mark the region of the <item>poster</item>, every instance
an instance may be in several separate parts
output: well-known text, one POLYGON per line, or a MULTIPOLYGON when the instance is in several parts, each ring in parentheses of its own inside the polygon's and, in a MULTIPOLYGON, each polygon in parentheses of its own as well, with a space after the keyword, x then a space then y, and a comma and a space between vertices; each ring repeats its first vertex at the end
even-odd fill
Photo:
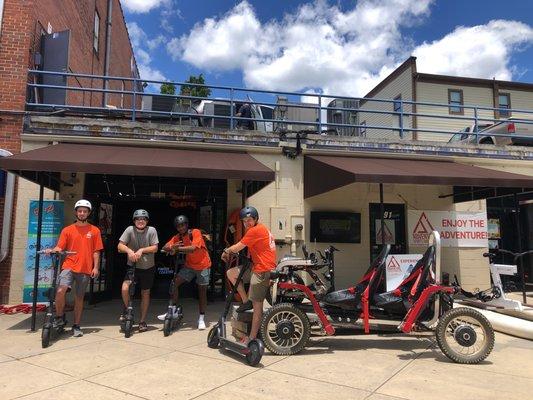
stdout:
POLYGON ((500 220, 496 218, 492 218, 494 219, 488 219, 488 238, 491 239, 499 239, 501 238, 500 233, 500 220))
POLYGON ((394 255, 389 255, 386 260, 386 291, 390 291, 396 289, 403 280, 408 277, 417 262, 422 258, 423 254, 396 254, 394 255))
POLYGON ((431 232, 435 230, 439 232, 441 237, 441 242, 443 247, 472 247, 479 248, 488 247, 488 240, 487 219, 486 212, 468 212, 408 210, 408 228, 409 244, 416 246, 427 246, 431 232))
MULTIPOLYGON (((385 244, 389 244, 394 245, 395 243, 395 239, 396 235, 395 230, 395 220, 391 219, 384 219, 385 244)), ((380 219, 375 219, 375 229, 376 235, 375 242, 378 246, 382 244, 381 221, 380 219)))
MULTIPOLYGON (((34 281, 35 263, 37 244, 38 208, 39 202, 31 199, 29 207, 28 235, 25 258, 24 269, 23 303, 32 303, 32 293, 34 281)), ((41 249, 55 247, 64 223, 64 206, 63 201, 44 200, 43 203, 43 212, 41 242, 41 249)), ((48 300, 43 294, 46 288, 50 287, 53 274, 51 263, 51 257, 44 256, 40 256, 38 295, 37 302, 44 302, 48 300)))

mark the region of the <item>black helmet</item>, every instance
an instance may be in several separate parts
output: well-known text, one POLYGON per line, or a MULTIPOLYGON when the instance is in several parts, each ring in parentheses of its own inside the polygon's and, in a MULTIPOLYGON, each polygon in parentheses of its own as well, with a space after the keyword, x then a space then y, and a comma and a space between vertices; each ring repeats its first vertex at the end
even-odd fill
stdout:
POLYGON ((240 212, 240 218, 241 220, 245 218, 246 217, 251 217, 256 220, 260 217, 256 208, 251 206, 247 206, 243 208, 242 208, 240 212))
POLYGON ((144 218, 149 219, 149 214, 146 210, 142 209, 137 209, 139 210, 134 211, 132 220, 133 219, 134 220, 137 218, 143 217, 144 218))
POLYGON ((177 226, 181 224, 185 224, 187 225, 189 224, 189 220, 188 219, 185 215, 178 215, 180 216, 176 216, 174 220, 174 227, 177 228, 177 226))

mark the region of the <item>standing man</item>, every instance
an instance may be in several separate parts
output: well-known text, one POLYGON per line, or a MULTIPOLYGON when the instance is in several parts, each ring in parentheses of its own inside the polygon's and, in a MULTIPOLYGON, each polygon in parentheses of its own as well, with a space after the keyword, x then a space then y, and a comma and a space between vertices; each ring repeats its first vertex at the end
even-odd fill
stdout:
POLYGON ((133 225, 126 228, 119 240, 118 251, 127 254, 127 271, 122 286, 122 296, 124 307, 119 320, 124 321, 126 309, 129 301, 129 288, 132 282, 132 274, 137 282, 139 282, 141 291, 141 317, 139 325, 139 332, 143 332, 147 330, 147 325, 145 321, 150 301, 150 291, 154 281, 155 269, 154 253, 158 251, 158 237, 156 229, 152 226, 148 226, 149 219, 149 215, 147 211, 143 209, 138 209, 133 214, 133 225))
MULTIPOLYGON (((202 330, 206 329, 205 320, 205 312, 207 304, 207 288, 209 284, 211 262, 210 258, 203 235, 199 229, 188 229, 189 225, 189 219, 184 215, 179 215, 174 220, 174 225, 177 232, 162 249, 174 256, 177 252, 186 254, 184 267, 181 268, 176 277, 173 296, 173 308, 175 313, 178 296, 178 287, 185 282, 190 282, 195 276, 199 294, 199 310, 198 329, 202 330)), ((158 315, 158 319, 164 320, 166 314, 158 315)))
MULTIPOLYGON (((249 296, 247 297, 241 282, 238 289, 244 303, 238 310, 240 312, 253 308, 252 326, 249 338, 245 338, 245 342, 256 338, 259 329, 263 311, 263 303, 270 286, 270 272, 275 268, 276 262, 276 251, 274 238, 266 226, 258 222, 259 216, 257 209, 248 205, 240 211, 240 218, 244 226, 245 234, 239 242, 225 249, 222 255, 222 260, 227 262, 232 254, 235 254, 247 247, 253 264, 250 282, 249 296)), ((239 271, 237 266, 226 271, 228 278, 235 284, 239 271)))
POLYGON ((56 306, 56 325, 65 325, 66 321, 64 312, 65 304, 65 298, 67 291, 71 289, 75 280, 76 284, 74 311, 74 323, 72 327, 73 337, 79 337, 83 336, 80 324, 84 303, 84 297, 87 286, 91 278, 98 278, 99 272, 100 252, 103 248, 100 231, 97 227, 88 223, 88 218, 92 210, 91 202, 83 199, 76 202, 74 207, 76 218, 76 222, 62 229, 56 248, 47 249, 46 253, 65 251, 71 251, 76 253, 66 257, 61 267, 61 271, 57 279, 56 306))

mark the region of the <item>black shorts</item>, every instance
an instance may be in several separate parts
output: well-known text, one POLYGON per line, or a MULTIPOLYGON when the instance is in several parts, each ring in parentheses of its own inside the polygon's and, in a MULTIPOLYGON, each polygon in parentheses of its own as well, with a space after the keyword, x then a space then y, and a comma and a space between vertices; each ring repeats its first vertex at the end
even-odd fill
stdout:
MULTIPOLYGON (((134 274, 135 282, 139 285, 141 290, 148 290, 152 288, 154 280, 155 272, 156 269, 155 266, 147 269, 143 269, 135 268, 134 274)), ((132 281, 131 276, 133 272, 133 268, 127 265, 127 271, 123 281, 132 281)))

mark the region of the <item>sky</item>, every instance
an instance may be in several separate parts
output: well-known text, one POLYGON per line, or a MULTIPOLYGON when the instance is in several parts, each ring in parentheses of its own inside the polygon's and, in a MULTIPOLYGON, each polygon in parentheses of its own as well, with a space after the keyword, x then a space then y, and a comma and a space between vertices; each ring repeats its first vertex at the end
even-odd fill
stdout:
POLYGON ((416 56, 418 72, 526 82, 533 83, 533 0, 375 0, 343 1, 251 0, 241 1, 219 0, 121 0, 141 78, 182 82, 192 75, 204 74, 207 85, 232 86, 256 89, 358 97, 362 97, 410 56, 416 56))

